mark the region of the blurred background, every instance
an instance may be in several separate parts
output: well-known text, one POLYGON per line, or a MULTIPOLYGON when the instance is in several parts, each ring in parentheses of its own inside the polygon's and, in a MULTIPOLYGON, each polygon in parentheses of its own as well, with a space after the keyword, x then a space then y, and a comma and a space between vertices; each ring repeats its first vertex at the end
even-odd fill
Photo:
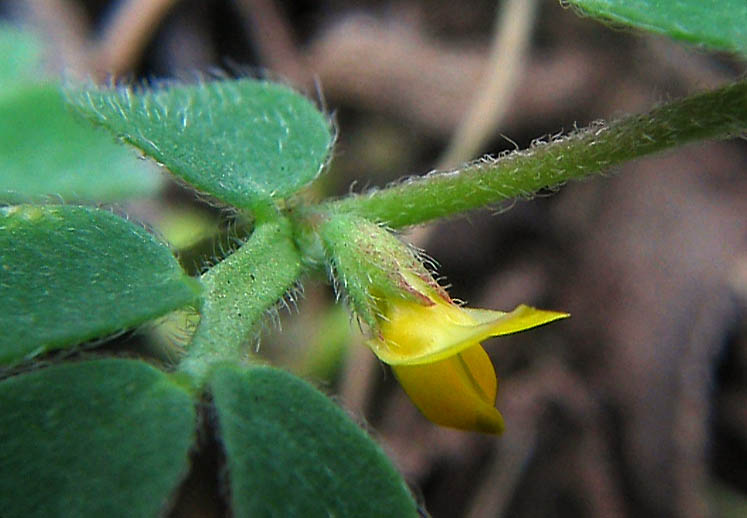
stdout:
MULTIPOLYGON (((570 312, 573 318, 537 330, 486 342, 501 382, 498 404, 507 421, 507 433, 498 438, 437 428, 418 414, 392 376, 362 344, 362 335, 323 279, 308 278, 296 308, 280 312, 262 335, 260 353, 313 381, 334 398, 383 445, 412 487, 428 517, 747 517, 747 143, 743 140, 692 145, 621 167, 595 179, 402 233, 436 260, 453 296, 478 307, 508 310, 521 303, 570 312)), ((536 139, 626 114, 645 111, 660 102, 722 85, 745 75, 745 62, 585 18, 556 0, 393 0, 389 1, 171 0, 6 0, 0 3, 0 17, 32 28, 44 38, 49 72, 98 80, 136 82, 246 74, 288 82, 314 99, 334 119, 339 138, 328 171, 304 196, 314 200, 383 185, 403 176, 450 168, 481 156, 529 146, 536 139)), ((195 273, 242 237, 242 221, 223 222, 226 213, 173 182, 164 185, 160 198, 136 200, 120 209, 156 228, 178 248, 183 265, 195 273)), ((207 417, 193 472, 179 490, 171 517, 225 516, 220 447, 211 439, 207 417)), ((173 349, 173 322, 120 336, 107 346, 113 350, 173 349)))

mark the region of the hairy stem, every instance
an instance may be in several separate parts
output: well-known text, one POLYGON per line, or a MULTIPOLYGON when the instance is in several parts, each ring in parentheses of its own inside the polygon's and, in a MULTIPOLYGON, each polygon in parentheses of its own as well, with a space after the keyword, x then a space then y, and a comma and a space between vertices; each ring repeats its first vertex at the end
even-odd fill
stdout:
POLYGON ((567 136, 536 144, 531 148, 494 159, 483 159, 451 172, 436 172, 389 187, 328 202, 312 210, 352 212, 396 228, 420 223, 497 203, 518 196, 530 196, 541 189, 556 187, 568 181, 599 173, 624 162, 697 140, 721 138, 737 135, 747 129, 747 81, 742 81, 719 89, 662 105, 645 114, 627 117, 610 123, 600 123, 567 136))
POLYGON ((178 368, 202 381, 211 364, 223 361, 240 361, 249 357, 248 346, 254 337, 259 324, 267 312, 291 289, 301 273, 301 262, 299 253, 292 238, 290 222, 284 218, 277 218, 258 226, 245 244, 231 255, 204 274, 201 280, 205 288, 205 293, 200 311, 201 319, 185 357, 178 368))

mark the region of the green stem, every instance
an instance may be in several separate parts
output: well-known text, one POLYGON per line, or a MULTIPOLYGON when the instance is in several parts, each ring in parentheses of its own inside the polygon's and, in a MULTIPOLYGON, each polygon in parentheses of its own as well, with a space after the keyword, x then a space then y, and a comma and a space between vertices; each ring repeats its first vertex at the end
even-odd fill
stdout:
POLYGON ((240 362, 250 357, 248 347, 256 333, 257 327, 265 315, 296 282, 301 272, 301 260, 293 239, 290 221, 284 218, 277 218, 258 226, 244 245, 231 255, 204 274, 201 279, 205 289, 200 311, 201 319, 186 355, 179 366, 179 370, 189 373, 200 382, 204 379, 212 364, 225 361, 240 362))
POLYGON ((556 187, 570 180, 605 171, 612 167, 633 159, 697 140, 721 138, 737 135, 747 129, 747 80, 660 106, 643 115, 632 116, 607 124, 598 124, 564 137, 537 144, 530 149, 513 153, 496 159, 483 159, 452 172, 439 172, 408 180, 398 185, 325 203, 311 210, 352 212, 396 228, 420 223, 497 203, 518 196, 530 196, 541 189, 556 187))

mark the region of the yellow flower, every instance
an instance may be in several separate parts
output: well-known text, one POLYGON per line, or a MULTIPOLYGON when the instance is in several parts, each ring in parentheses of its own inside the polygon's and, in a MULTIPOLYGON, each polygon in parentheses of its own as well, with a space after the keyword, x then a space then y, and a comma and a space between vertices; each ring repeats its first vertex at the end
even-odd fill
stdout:
POLYGON ((508 313, 462 307, 454 303, 433 278, 415 253, 384 228, 364 218, 351 214, 328 214, 316 223, 321 244, 338 286, 344 291, 359 319, 369 326, 373 337, 367 343, 379 358, 390 365, 407 394, 426 417, 437 424, 454 428, 499 434, 504 430, 503 418, 495 407, 498 384, 493 365, 480 343, 488 337, 514 333, 569 316, 565 313, 540 310, 522 305, 508 313))
POLYGON ((496 434, 502 433, 504 426, 503 418, 495 406, 498 384, 493 365, 480 342, 489 337, 514 333, 570 316, 566 313, 536 309, 522 304, 509 313, 462 307, 455 304, 445 294, 415 275, 403 274, 407 284, 425 297, 424 301, 393 297, 385 299, 381 308, 377 337, 367 343, 380 359, 391 366, 400 383, 412 401, 429 420, 442 426, 496 434))

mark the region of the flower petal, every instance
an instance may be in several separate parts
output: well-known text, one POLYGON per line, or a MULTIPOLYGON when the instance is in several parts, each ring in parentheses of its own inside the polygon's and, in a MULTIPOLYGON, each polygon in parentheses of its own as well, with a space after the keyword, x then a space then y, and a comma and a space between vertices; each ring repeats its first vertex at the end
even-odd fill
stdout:
POLYGON ((393 308, 389 316, 389 320, 381 324, 381 333, 384 339, 369 340, 368 344, 381 360, 392 365, 412 365, 430 363, 452 356, 490 337, 509 334, 528 329, 570 316, 566 313, 538 309, 521 304, 510 313, 498 311, 466 308, 438 302, 430 307, 408 302, 399 304, 393 308))
POLYGON ((431 421, 442 426, 487 433, 500 434, 504 429, 504 421, 499 411, 494 406, 497 393, 497 380, 493 366, 487 354, 480 344, 476 345, 446 359, 432 363, 419 365, 392 365, 392 369, 407 394, 420 411, 431 421))
POLYGON ((549 323, 553 321, 569 317, 568 313, 537 309, 523 304, 516 307, 512 312, 503 314, 497 318, 494 311, 480 309, 464 308, 462 309, 483 326, 488 326, 484 332, 490 333, 483 338, 490 336, 500 336, 515 333, 549 323))
MULTIPOLYGON (((431 362, 456 353, 449 350, 452 345, 472 338, 472 328, 478 323, 458 306, 433 298, 433 304, 427 305, 402 300, 390 305, 385 318, 380 322, 379 331, 382 338, 370 340, 368 344, 382 361, 392 364, 402 364, 431 362), (438 357, 433 356, 444 350, 450 351, 438 357)), ((472 339, 472 345, 478 341, 472 339)))

